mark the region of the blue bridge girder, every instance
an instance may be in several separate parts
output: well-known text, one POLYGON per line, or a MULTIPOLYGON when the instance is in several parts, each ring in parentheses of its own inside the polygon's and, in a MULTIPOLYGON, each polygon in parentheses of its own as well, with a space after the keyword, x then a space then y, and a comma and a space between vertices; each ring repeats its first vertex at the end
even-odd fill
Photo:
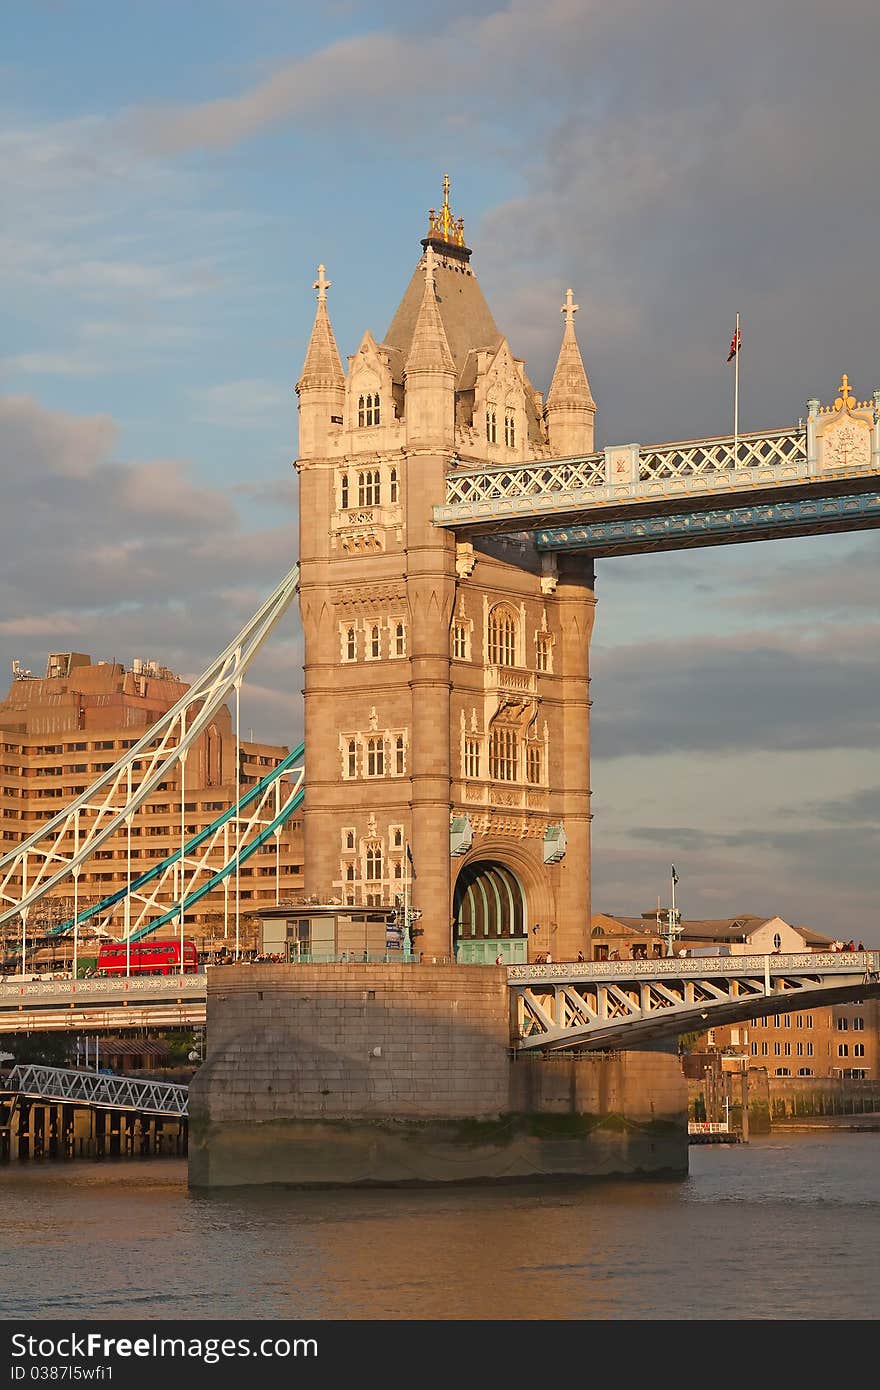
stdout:
POLYGON ((510 994, 512 1043, 519 1051, 622 1050, 760 1017, 849 1002, 880 994, 880 950, 853 952, 815 952, 734 957, 676 958, 581 964, 517 965, 506 968, 510 994))
POLYGON ((576 551, 604 557, 628 554, 687 549, 880 527, 880 491, 852 495, 818 496, 721 509, 693 509, 675 514, 658 514, 584 523, 538 530, 535 536, 537 548, 544 551, 576 551))

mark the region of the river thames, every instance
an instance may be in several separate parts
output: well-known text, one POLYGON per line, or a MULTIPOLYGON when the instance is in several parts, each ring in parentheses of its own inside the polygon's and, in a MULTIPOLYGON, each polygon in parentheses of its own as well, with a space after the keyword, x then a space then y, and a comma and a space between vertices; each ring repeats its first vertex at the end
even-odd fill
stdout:
POLYGON ((188 1192, 185 1161, 171 1159, 10 1165, 0 1171, 2 1283, 0 1314, 8 1319, 405 1319, 413 1315, 430 1319, 875 1319, 880 1313, 880 1133, 836 1131, 755 1138, 749 1145, 690 1147, 690 1176, 684 1181, 610 1181, 442 1189, 303 1192, 279 1189, 241 1189, 206 1195, 188 1192))

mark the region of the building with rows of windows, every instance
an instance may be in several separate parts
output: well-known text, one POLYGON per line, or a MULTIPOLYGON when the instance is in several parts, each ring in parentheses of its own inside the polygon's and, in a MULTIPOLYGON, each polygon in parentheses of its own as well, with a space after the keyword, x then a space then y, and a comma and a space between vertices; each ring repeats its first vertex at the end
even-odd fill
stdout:
POLYGON ((443 503, 449 470, 590 453, 595 407, 575 335, 571 294, 567 298, 561 348, 546 401, 500 330, 476 280, 461 221, 450 214, 447 181, 441 211, 431 213, 417 266, 381 341, 367 331, 344 369, 330 322, 324 266, 318 268, 316 316, 297 389, 299 399, 300 601, 305 641, 305 731, 309 768, 304 820, 306 894, 315 901, 369 906, 392 905, 403 893, 418 913, 415 944, 424 954, 476 961, 523 960, 549 948, 562 955, 586 948, 589 913, 589 648, 595 603, 592 562, 581 556, 543 557, 526 535, 468 541, 434 524, 433 507, 443 503))
MULTIPOLYGON (((185 693, 187 685, 158 663, 135 661, 129 669, 117 662, 92 662, 88 655, 70 652, 49 656, 45 679, 18 671, 0 708, 0 831, 4 852, 25 839, 89 787, 99 775, 111 767, 185 693)), ((236 800, 235 740, 229 711, 224 708, 188 753, 182 808, 179 770, 149 798, 132 820, 130 849, 125 831, 105 841, 86 863, 79 877, 78 907, 83 910, 125 886, 130 858, 135 876, 180 848, 182 827, 187 839, 204 829, 236 800)), ((279 835, 240 868, 241 912, 247 914, 264 904, 302 891, 301 821, 293 816, 279 835)), ((221 942, 230 935, 230 888, 216 888, 185 914, 185 931, 197 940, 221 942)), ((288 754, 285 747, 240 740, 239 786, 243 792, 257 783, 288 754)), ((31 910, 31 932, 66 919, 72 910, 71 885, 67 882, 31 910)), ((12 925, 7 931, 13 940, 19 929, 12 925)), ((111 921, 110 931, 122 930, 111 921)))

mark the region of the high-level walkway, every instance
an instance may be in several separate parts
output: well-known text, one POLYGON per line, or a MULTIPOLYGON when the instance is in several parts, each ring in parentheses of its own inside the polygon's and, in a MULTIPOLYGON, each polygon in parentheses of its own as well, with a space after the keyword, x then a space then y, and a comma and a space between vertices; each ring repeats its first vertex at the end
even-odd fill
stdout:
POLYGON ((448 472, 445 504, 433 508, 435 523, 454 529, 460 540, 483 534, 532 531, 540 551, 576 550, 600 556, 698 547, 783 537, 880 527, 880 390, 867 402, 853 401, 845 376, 834 408, 823 409, 811 400, 807 419, 794 427, 662 444, 610 446, 591 455, 476 468, 457 458, 448 472))

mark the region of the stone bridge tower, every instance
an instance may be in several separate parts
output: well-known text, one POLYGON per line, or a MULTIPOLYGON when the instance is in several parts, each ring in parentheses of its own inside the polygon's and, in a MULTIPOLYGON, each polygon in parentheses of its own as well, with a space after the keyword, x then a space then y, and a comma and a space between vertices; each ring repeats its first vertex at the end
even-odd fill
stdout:
POLYGON ((517 463, 592 452, 595 408, 574 331, 572 293, 567 294, 562 348, 545 403, 497 326, 474 275, 461 219, 452 218, 446 178, 442 209, 431 213, 421 258, 382 341, 367 332, 344 371, 328 315, 325 271, 318 267, 316 318, 299 382, 300 598, 305 641, 305 721, 307 788, 304 815, 306 895, 376 907, 404 900, 419 912, 412 945, 429 958, 457 954, 462 961, 525 960, 550 951, 555 959, 573 958, 589 936, 589 648, 595 604, 591 563, 580 557, 541 557, 527 535, 467 541, 433 523, 433 507, 444 502, 446 474, 453 468, 517 463))

